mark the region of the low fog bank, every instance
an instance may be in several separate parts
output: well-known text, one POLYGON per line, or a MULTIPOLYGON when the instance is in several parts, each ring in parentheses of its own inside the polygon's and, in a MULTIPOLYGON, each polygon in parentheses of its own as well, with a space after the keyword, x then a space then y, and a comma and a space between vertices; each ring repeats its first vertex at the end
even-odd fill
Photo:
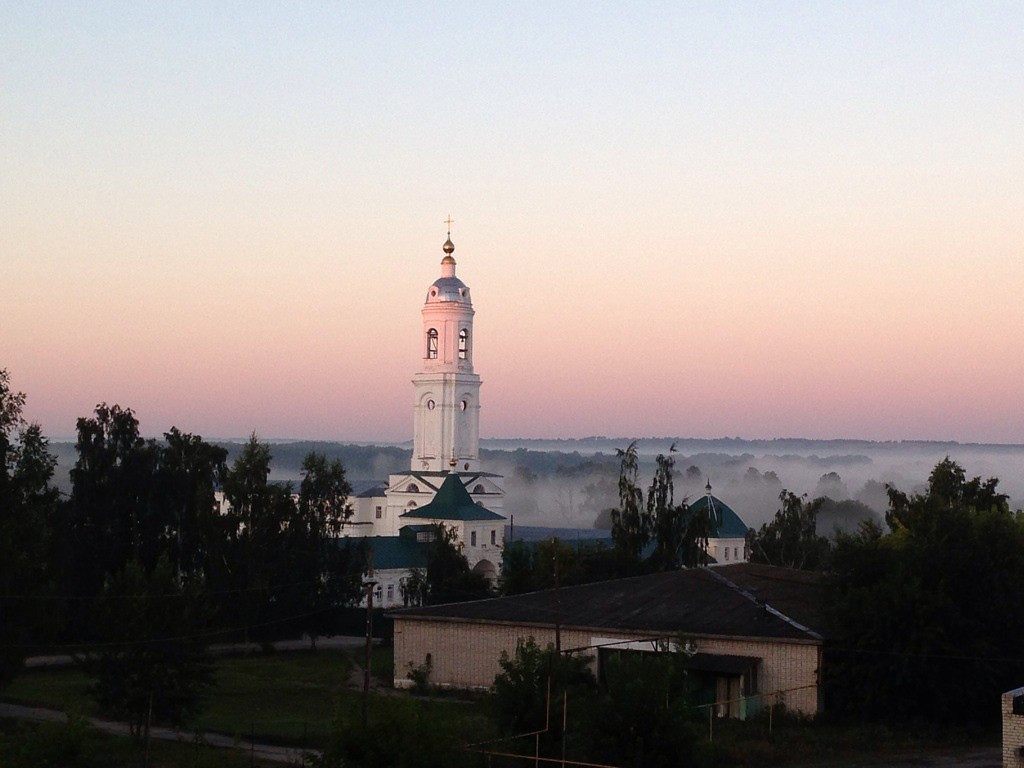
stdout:
MULTIPOLYGON (((860 501, 880 519, 887 506, 886 483, 906 492, 923 492, 930 471, 947 455, 962 465, 968 476, 999 477, 1001 491, 1009 495, 1012 509, 1024 507, 1024 446, 968 445, 953 443, 873 443, 861 441, 818 441, 804 440, 748 441, 729 439, 718 441, 676 440, 675 499, 695 500, 705 493, 705 484, 710 481, 714 495, 734 509, 749 527, 758 527, 772 518, 779 506, 779 495, 784 489, 811 498, 826 496, 837 502, 860 501), (784 449, 776 452, 760 450, 766 447, 784 449)), ((617 505, 618 459, 612 450, 587 451, 596 446, 587 443, 567 453, 564 440, 561 452, 552 451, 558 441, 543 441, 538 448, 495 451, 487 466, 506 475, 507 509, 522 524, 591 526, 600 510, 617 505)), ((641 486, 646 492, 655 468, 655 455, 669 452, 672 440, 638 440, 641 486)), ((826 508, 821 516, 822 533, 829 533, 836 522, 848 530, 857 523, 841 517, 854 512, 857 505, 847 504, 844 509, 826 508)), ((631 441, 622 439, 617 447, 625 448, 631 441)), ((510 441, 485 441, 507 445, 510 441)), ((601 449, 608 447, 602 438, 601 449)))
MULTIPOLYGON (((997 477, 1014 510, 1024 506, 1024 445, 993 445, 923 442, 820 441, 795 439, 750 441, 727 437, 719 440, 643 439, 636 441, 641 462, 639 483, 646 493, 658 455, 676 444, 675 499, 699 499, 710 480, 714 495, 734 509, 749 527, 758 527, 771 518, 779 507, 779 494, 783 489, 812 498, 825 495, 836 501, 859 501, 880 517, 886 506, 885 483, 908 492, 921 492, 934 465, 948 455, 963 466, 968 476, 997 477)), ((616 505, 619 462, 614 450, 627 447, 631 439, 589 438, 578 440, 481 440, 481 458, 487 470, 504 475, 507 493, 504 512, 518 524, 592 528, 601 512, 616 505)), ((408 471, 412 444, 378 445, 291 441, 272 443, 272 481, 300 481, 302 459, 313 450, 341 460, 351 481, 385 480, 392 473, 408 471)), ((58 457, 57 483, 63 492, 70 492, 69 472, 77 456, 72 442, 53 442, 50 447, 58 457)), ((849 529, 855 522, 843 518, 864 508, 850 504, 822 515, 823 532, 829 532, 836 522, 849 529)), ((242 442, 223 443, 232 462, 243 446, 242 442)))

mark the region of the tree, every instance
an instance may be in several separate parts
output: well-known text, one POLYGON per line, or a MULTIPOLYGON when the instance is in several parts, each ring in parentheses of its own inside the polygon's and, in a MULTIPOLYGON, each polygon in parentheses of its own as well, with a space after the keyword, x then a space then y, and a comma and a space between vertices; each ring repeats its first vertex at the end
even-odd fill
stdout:
POLYGON ((710 504, 695 505, 685 510, 684 523, 681 546, 682 564, 687 567, 702 567, 707 565, 709 561, 708 550, 710 537, 717 528, 717 522, 712 519, 714 512, 710 504))
POLYGON ((822 501, 816 520, 817 529, 820 534, 832 539, 838 530, 849 534, 856 533, 863 521, 868 520, 878 521, 882 518, 868 506, 861 502, 851 499, 836 501, 831 498, 825 497, 822 501))
POLYGON ((123 570, 109 577, 96 610, 96 634, 102 642, 99 657, 86 663, 96 680, 94 693, 101 706, 108 712, 127 721, 132 735, 137 738, 147 735, 150 719, 180 725, 186 716, 197 710, 211 677, 203 640, 207 609, 200 582, 180 578, 168 557, 163 556, 149 574, 138 560, 129 561, 123 570))
POLYGON ((358 603, 362 595, 362 573, 366 570, 368 552, 364 542, 345 537, 343 545, 339 541, 342 526, 353 514, 347 500, 351 489, 340 460, 329 460, 322 454, 310 452, 303 461, 303 473, 295 515, 287 524, 287 550, 289 561, 289 596, 287 602, 299 609, 301 617, 293 626, 313 639, 320 635, 331 635, 338 625, 337 609, 350 604, 358 603))
POLYGON ((503 653, 498 664, 501 668, 493 683, 494 701, 499 730, 510 735, 540 731, 540 752, 559 753, 565 736, 565 754, 573 759, 604 764, 639 766, 675 766, 692 761, 698 736, 689 716, 685 653, 666 650, 656 653, 601 649, 602 682, 593 677, 591 656, 558 654, 550 644, 542 649, 533 638, 519 639, 514 655, 503 653), (569 728, 562 734, 562 705, 564 700, 569 717, 569 728))
POLYGON ((687 688, 686 655, 681 650, 656 652, 610 651, 602 656, 603 685, 601 695, 594 703, 589 724, 590 740, 594 754, 601 756, 601 762, 625 766, 665 768, 693 763, 699 738, 697 727, 693 722, 687 688))
POLYGON ((50 485, 56 463, 37 424, 25 424, 22 414, 25 395, 11 391, 8 373, 0 368, 0 689, 9 682, 20 668, 27 650, 40 641, 45 629, 53 629, 53 603, 42 599, 52 586, 53 575, 48 564, 52 520, 58 503, 57 491, 50 485))
POLYGON ((656 569, 665 570, 677 567, 680 554, 685 545, 684 539, 687 507, 684 503, 678 505, 674 504, 674 485, 673 481, 675 444, 671 445, 668 457, 660 453, 656 458, 656 467, 647 498, 647 515, 653 534, 655 548, 650 558, 651 563, 656 569))
POLYGON ((772 521, 763 525, 751 538, 751 561, 798 569, 817 570, 824 568, 828 560, 830 549, 829 540, 817 534, 817 516, 823 502, 820 498, 809 502, 803 497, 785 490, 779 495, 782 506, 776 513, 772 521))
MULTIPOLYGON (((152 506, 155 467, 158 453, 155 443, 141 438, 134 413, 117 405, 100 404, 96 407, 94 418, 78 418, 76 447, 79 456, 70 474, 72 483, 71 506, 72 563, 67 576, 67 591, 81 597, 93 597, 100 592, 108 575, 122 570, 129 560, 139 560, 148 568, 152 568, 163 549, 162 540, 167 530, 167 521, 160 518, 152 506)), ((72 617, 72 628, 81 629, 88 623, 88 617, 79 612, 72 617)), ((79 608, 87 607, 83 601, 79 601, 79 608)))
POLYGON ((426 605, 467 601, 487 597, 493 594, 487 577, 470 569, 455 530, 439 523, 433 526, 433 536, 427 552, 427 565, 425 573, 410 571, 409 579, 403 591, 403 599, 408 603, 426 605))
POLYGON ((302 468, 303 477, 299 489, 299 519, 304 528, 320 540, 339 536, 343 524, 353 515, 348 503, 348 496, 353 489, 347 480, 343 465, 338 459, 328 460, 322 453, 310 452, 303 461, 302 468))
POLYGON ((216 490, 223 481, 226 471, 226 449, 206 442, 199 436, 180 432, 175 426, 164 435, 165 443, 158 451, 155 472, 155 506, 159 509, 158 517, 166 522, 165 546, 180 573, 209 575, 210 559, 220 553, 219 541, 223 535, 218 514, 214 507, 216 490))
POLYGON ((625 449, 617 449, 616 454, 620 459, 620 471, 618 485, 619 507, 612 512, 612 537, 616 547, 635 559, 639 559, 650 537, 650 518, 645 512, 642 492, 638 485, 639 464, 636 440, 625 449))
POLYGON ((498 592, 504 596, 552 588, 557 585, 570 586, 638 575, 644 572, 644 563, 629 556, 619 549, 606 547, 603 542, 566 542, 554 537, 534 542, 506 542, 502 560, 502 571, 498 584, 498 592))
POLYGON ((614 477, 608 475, 607 469, 601 464, 595 470, 600 473, 592 480, 584 485, 582 489, 583 500, 580 506, 580 512, 584 515, 591 515, 595 517, 594 527, 611 530, 610 505, 617 496, 617 485, 614 477))
POLYGON ((506 596, 536 591, 537 587, 534 572, 534 548, 525 542, 521 541, 505 541, 502 552, 501 571, 498 581, 498 590, 500 594, 506 596))
POLYGON ((1024 678, 1024 661, 1020 653, 1020 639, 1024 634, 1024 514, 1011 512, 995 478, 968 480, 963 468, 947 457, 931 473, 926 491, 912 496, 891 488, 887 533, 870 521, 856 535, 838 537, 826 605, 828 615, 829 663, 825 665, 826 687, 832 709, 852 715, 888 721, 920 720, 941 725, 983 723, 993 719, 991 701, 1024 678))
POLYGON ((290 486, 268 483, 271 456, 270 448, 253 433, 228 472, 224 484, 224 493, 230 508, 224 518, 227 525, 227 551, 222 571, 218 575, 218 592, 234 592, 234 597, 222 609, 242 625, 245 642, 252 636, 266 643, 302 611, 302 607, 290 604, 284 585, 288 583, 287 533, 288 523, 295 515, 290 486))
POLYGON ((566 655, 556 653, 552 644, 542 649, 532 637, 517 640, 515 653, 511 656, 504 650, 499 660, 500 671, 495 677, 493 687, 494 705, 500 731, 509 734, 525 733, 550 728, 543 738, 551 746, 561 735, 561 702, 563 694, 568 696, 574 707, 595 695, 598 686, 590 667, 592 657, 584 655, 566 655))
POLYGON ((847 487, 838 473, 832 471, 822 475, 818 481, 814 493, 814 498, 827 497, 836 501, 840 501, 849 498, 849 492, 847 487))

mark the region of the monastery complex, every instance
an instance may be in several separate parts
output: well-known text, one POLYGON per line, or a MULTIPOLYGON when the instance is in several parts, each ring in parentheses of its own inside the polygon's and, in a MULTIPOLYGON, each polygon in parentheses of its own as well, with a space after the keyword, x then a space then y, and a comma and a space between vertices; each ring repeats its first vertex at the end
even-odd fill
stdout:
MULTIPOLYGON (((440 265, 440 276, 429 286, 422 309, 422 367, 413 377, 414 401, 413 449, 409 471, 391 475, 387 480, 356 491, 353 500, 353 515, 342 530, 345 536, 372 537, 376 586, 374 605, 389 607, 403 605, 403 588, 411 569, 426 567, 426 548, 440 524, 452 532, 471 568, 495 581, 500 571, 502 550, 506 535, 503 476, 487 471, 480 459, 481 378, 474 370, 474 310, 470 289, 456 274, 455 247, 449 230, 440 265)), ((746 526, 730 508, 711 494, 710 484, 697 504, 710 506, 718 529, 707 545, 711 558, 731 562, 746 562, 746 526)), ((550 537, 550 530, 532 528, 533 536, 550 537)))

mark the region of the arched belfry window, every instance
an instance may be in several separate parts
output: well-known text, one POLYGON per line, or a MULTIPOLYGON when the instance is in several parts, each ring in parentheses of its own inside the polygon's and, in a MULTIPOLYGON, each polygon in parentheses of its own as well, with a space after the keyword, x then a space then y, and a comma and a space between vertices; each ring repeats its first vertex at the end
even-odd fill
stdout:
POLYGON ((463 328, 459 333, 458 350, 458 355, 459 359, 467 359, 468 355, 469 337, 468 329, 463 328))
POLYGON ((437 359, 438 355, 438 331, 434 328, 430 328, 427 333, 427 359, 437 359))

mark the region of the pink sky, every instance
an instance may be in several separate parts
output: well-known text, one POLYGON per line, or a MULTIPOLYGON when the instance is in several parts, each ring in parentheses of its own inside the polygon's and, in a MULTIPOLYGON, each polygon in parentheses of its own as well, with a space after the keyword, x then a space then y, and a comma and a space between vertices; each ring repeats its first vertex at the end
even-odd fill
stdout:
POLYGON ((340 440, 404 440, 411 437, 411 375, 419 368, 419 308, 438 269, 446 215, 451 212, 459 276, 473 288, 484 437, 635 435, 856 438, 1023 442, 1024 206, 1024 52, 1017 37, 1024 15, 1019 4, 892 7, 870 4, 810 12, 803 6, 721 10, 652 6, 626 18, 616 6, 533 6, 521 13, 454 4, 432 15, 413 7, 372 12, 330 6, 283 17, 274 5, 254 6, 235 19, 196 4, 184 12, 12 4, 0 13, 0 48, 10 53, 0 78, 0 361, 48 434, 65 437, 100 400, 133 407, 149 435, 175 426, 211 437, 246 436, 340 440))

